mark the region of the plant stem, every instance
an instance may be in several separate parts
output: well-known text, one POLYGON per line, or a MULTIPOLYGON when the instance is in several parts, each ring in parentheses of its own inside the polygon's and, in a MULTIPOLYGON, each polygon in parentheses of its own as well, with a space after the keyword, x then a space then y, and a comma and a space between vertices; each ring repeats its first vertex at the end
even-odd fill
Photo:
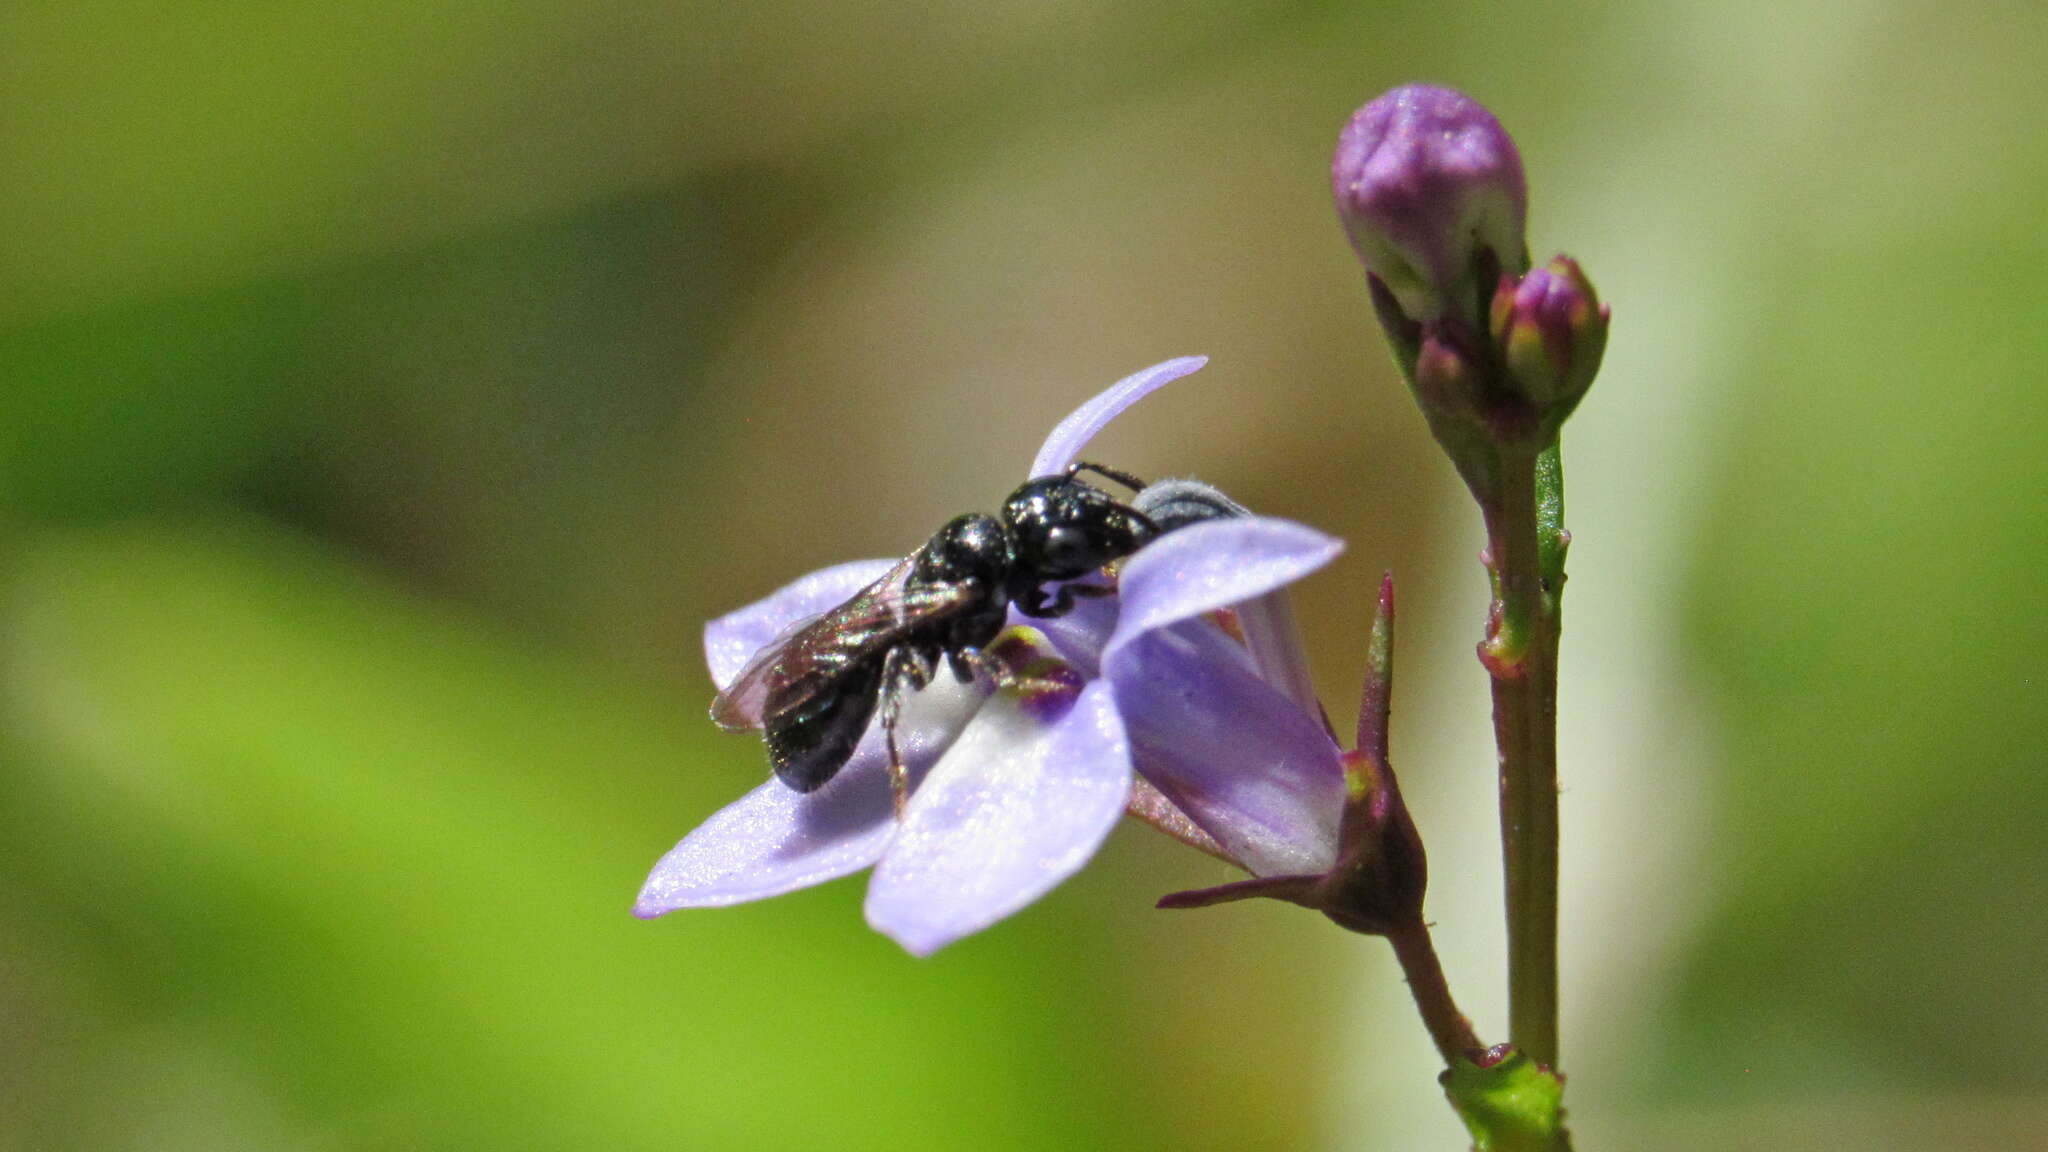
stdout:
MULTIPOLYGON (((1468 1059, 1482 1047, 1466 1017, 1456 1008, 1427 925, 1420 912, 1421 887, 1418 883, 1414 910, 1383 933, 1394 949, 1423 1021, 1447 1067, 1453 1066, 1461 1055, 1468 1059)), ((1379 586, 1357 728, 1357 753, 1367 759, 1392 792, 1395 804, 1400 804, 1397 786, 1393 786, 1389 752, 1393 679, 1393 632, 1395 620, 1395 594, 1392 573, 1385 573, 1379 586)), ((1420 840, 1416 838, 1412 855, 1419 862, 1422 858, 1420 840)), ((1402 824, 1414 835, 1402 807, 1402 824)))
POLYGON ((1561 480, 1554 443, 1542 453, 1503 447, 1483 506, 1495 595, 1481 657, 1492 675, 1493 715, 1497 746, 1508 931, 1511 1042, 1544 1067, 1557 1068, 1559 1056, 1557 1023, 1558 803, 1556 749, 1557 656, 1561 623, 1558 609, 1566 538, 1557 524, 1561 514, 1561 480))
POLYGON ((1461 1056, 1470 1059, 1482 1046, 1468 1020, 1458 1009, 1451 995, 1427 925, 1420 919, 1385 933, 1401 966, 1419 1011, 1436 1047, 1447 1067, 1461 1056))

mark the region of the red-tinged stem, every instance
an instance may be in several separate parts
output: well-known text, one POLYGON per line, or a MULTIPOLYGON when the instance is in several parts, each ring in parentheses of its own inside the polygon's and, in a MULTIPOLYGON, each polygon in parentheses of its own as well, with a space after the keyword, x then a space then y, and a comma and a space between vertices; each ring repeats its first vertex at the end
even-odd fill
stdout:
MULTIPOLYGON (((1468 1019, 1456 1008, 1428 928, 1419 914, 1384 931, 1403 970, 1422 1019, 1447 1067, 1461 1055, 1469 1058, 1482 1047, 1468 1019)), ((1381 581, 1369 642, 1368 657, 1357 728, 1357 750, 1383 771, 1390 771, 1389 744, 1393 682, 1392 648, 1395 617, 1394 583, 1390 572, 1381 581)))
POLYGON ((1497 747, 1508 926, 1511 1042, 1542 1065, 1555 1069, 1559 1060, 1557 956, 1558 876, 1558 803, 1556 745, 1557 666, 1564 537, 1556 525, 1562 497, 1553 448, 1541 467, 1536 453, 1503 449, 1488 499, 1483 500, 1495 594, 1480 658, 1492 675, 1493 713, 1497 747))
POLYGON ((1442 1059, 1448 1067, 1461 1055, 1469 1059, 1482 1047, 1469 1021, 1458 1009, 1452 997, 1426 923, 1417 920, 1387 932, 1386 937, 1394 950, 1422 1018, 1442 1059))

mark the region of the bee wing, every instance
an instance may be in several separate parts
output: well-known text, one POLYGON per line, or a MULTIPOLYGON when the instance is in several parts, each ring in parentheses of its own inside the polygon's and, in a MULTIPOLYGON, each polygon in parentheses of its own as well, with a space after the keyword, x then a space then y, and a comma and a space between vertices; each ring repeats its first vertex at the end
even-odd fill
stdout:
POLYGON ((711 706, 711 719, 728 731, 759 729, 780 715, 800 706, 833 684, 848 668, 884 649, 914 627, 948 615, 977 596, 977 589, 962 585, 909 588, 906 581, 915 558, 911 556, 840 605, 816 617, 795 623, 762 648, 718 695, 711 706))
POLYGON ((710 710, 711 719, 722 729, 733 731, 762 728, 765 719, 763 711, 783 655, 805 632, 821 622, 828 613, 795 621, 755 654, 742 669, 714 699, 710 710))

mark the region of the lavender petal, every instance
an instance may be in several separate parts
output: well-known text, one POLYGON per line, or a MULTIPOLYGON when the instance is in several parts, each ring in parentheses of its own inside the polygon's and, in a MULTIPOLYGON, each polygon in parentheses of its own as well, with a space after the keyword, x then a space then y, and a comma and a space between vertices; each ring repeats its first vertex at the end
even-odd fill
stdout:
POLYGON ((1008 616, 1008 625, 1033 628, 1045 636, 1061 660, 1071 666, 1086 679, 1093 680, 1097 677, 1104 646, 1112 634, 1119 616, 1119 601, 1117 597, 1077 599, 1071 611, 1064 615, 1050 618, 1027 617, 1013 607, 1008 616))
POLYGON ((1075 462, 1089 441, 1119 414, 1156 389, 1202 368, 1207 362, 1207 356, 1193 356, 1172 359, 1139 371, 1117 382, 1082 405, 1055 427, 1039 451, 1028 475, 1035 477, 1058 474, 1075 462))
POLYGON ((818 792, 803 795, 772 779, 711 817, 657 862, 633 907, 634 915, 648 919, 682 908, 715 907, 772 897, 859 871, 878 860, 895 831, 890 797, 881 756, 858 757, 818 792))
POLYGON ((1239 628, 1254 664, 1262 678, 1288 696, 1307 713, 1321 716, 1322 710, 1302 639, 1287 592, 1283 588, 1243 602, 1235 607, 1239 628))
POLYGON ((1247 517, 1201 522, 1169 533, 1138 552, 1126 564, 1119 578, 1121 607, 1116 629, 1104 651, 1104 665, 1114 663, 1119 649, 1147 633, 1270 593, 1329 563, 1343 548, 1343 541, 1290 521, 1263 517, 1247 517))
MULTIPOLYGON (((653 868, 634 907, 634 915, 649 919, 680 908, 723 906, 775 896, 847 875, 874 864, 897 831, 880 728, 872 726, 840 772, 817 792, 801 795, 773 778, 714 815, 668 852, 653 868)), ((963 730, 982 703, 982 689, 944 677, 906 702, 898 742, 915 787, 963 730)))
POLYGON ((1098 681, 1063 701, 1048 698, 1059 693, 1003 691, 989 701, 912 797, 899 834, 874 872, 866 904, 868 923, 920 957, 1000 920, 1037 899, 1087 863, 1122 813, 1131 787, 1130 749, 1108 685, 1098 681))
POLYGON ((897 560, 865 560, 850 562, 814 571, 749 605, 711 621, 705 626, 704 645, 708 668, 717 687, 722 691, 756 654, 791 626, 834 608, 883 575, 897 560))
POLYGON ((1245 867, 1257 875, 1322 873, 1335 864, 1338 821, 1345 797, 1339 750, 1320 722, 1260 677, 1247 651, 1208 621, 1196 619, 1119 642, 1105 660, 1104 673, 1114 687, 1138 771, 1245 867))

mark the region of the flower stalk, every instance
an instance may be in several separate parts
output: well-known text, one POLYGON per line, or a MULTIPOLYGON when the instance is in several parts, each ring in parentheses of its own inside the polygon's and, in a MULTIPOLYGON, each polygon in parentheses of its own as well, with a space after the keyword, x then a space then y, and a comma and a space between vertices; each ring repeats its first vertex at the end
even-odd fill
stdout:
MULTIPOLYGON (((1447 1057, 1446 1089, 1481 1149, 1563 1148, 1558 1028, 1558 857, 1557 674, 1567 533, 1563 529, 1559 430, 1588 390, 1605 351, 1610 316, 1578 262, 1562 255, 1532 270, 1524 235, 1527 198, 1522 165, 1512 140, 1489 111, 1455 90, 1416 85, 1392 90, 1359 109, 1340 137, 1331 168, 1337 213, 1367 273, 1374 311, 1429 428, 1482 510, 1492 593, 1478 655, 1491 680, 1508 925, 1511 1046, 1479 1062, 1447 1057)), ((1410 984, 1429 979, 1422 939, 1406 942, 1415 959, 1410 984)), ((1360 746, 1376 700, 1369 682, 1360 746)))
POLYGON ((1460 1057, 1468 1058, 1482 1047, 1469 1021, 1458 1009, 1452 998, 1442 967, 1426 924, 1418 918, 1387 932, 1386 937, 1397 958, 1423 1021, 1447 1068, 1454 1066, 1460 1057))
POLYGON ((1510 1039, 1542 1066, 1555 1067, 1559 1058, 1557 991, 1558 798, 1556 744, 1557 660, 1561 631, 1560 598, 1566 537, 1554 524, 1561 505, 1561 478, 1555 444, 1540 453, 1508 450, 1500 454, 1495 488, 1480 500, 1489 540, 1487 553, 1494 591, 1487 636, 1479 646, 1480 659, 1490 673, 1498 764, 1509 949, 1510 1039))

